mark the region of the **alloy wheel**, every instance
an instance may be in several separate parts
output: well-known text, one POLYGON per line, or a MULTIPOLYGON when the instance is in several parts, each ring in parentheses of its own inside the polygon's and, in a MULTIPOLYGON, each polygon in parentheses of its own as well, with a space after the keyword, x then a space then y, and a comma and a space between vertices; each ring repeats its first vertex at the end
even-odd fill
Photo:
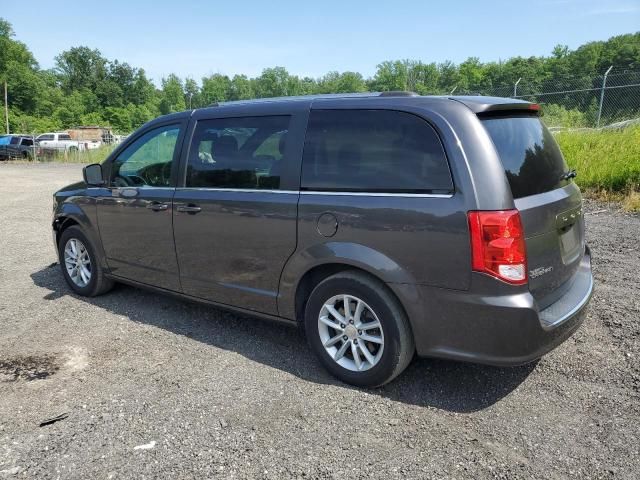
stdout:
POLYGON ((351 371, 360 372, 368 370, 378 364, 382 356, 384 348, 384 333, 378 317, 371 307, 361 299, 352 295, 343 294, 331 297, 322 306, 318 319, 318 329, 321 342, 326 351, 333 360, 342 367, 351 371))
POLYGON ((66 243, 64 251, 64 259, 66 271, 74 284, 81 288, 86 287, 91 280, 92 268, 88 251, 85 245, 79 240, 75 238, 71 238, 66 243))

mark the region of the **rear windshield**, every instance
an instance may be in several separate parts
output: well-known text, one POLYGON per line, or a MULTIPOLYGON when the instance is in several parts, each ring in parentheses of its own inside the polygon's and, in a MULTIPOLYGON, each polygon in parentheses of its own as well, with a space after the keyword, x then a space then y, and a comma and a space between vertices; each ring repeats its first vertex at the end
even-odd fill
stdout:
POLYGON ((482 121, 495 146, 504 168, 514 199, 547 192, 566 185, 569 181, 561 178, 568 169, 560 150, 552 135, 542 123, 538 117, 524 116, 520 117, 508 117, 486 118, 482 121))

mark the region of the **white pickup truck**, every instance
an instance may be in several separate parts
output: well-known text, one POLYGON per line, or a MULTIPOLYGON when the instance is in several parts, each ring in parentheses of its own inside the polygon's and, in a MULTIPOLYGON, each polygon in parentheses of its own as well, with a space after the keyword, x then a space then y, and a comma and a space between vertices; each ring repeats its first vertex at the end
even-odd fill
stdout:
POLYGON ((38 136, 35 140, 39 148, 45 150, 56 150, 69 152, 86 150, 98 148, 102 142, 94 141, 85 141, 73 140, 69 134, 65 132, 58 132, 56 133, 45 133, 38 136))

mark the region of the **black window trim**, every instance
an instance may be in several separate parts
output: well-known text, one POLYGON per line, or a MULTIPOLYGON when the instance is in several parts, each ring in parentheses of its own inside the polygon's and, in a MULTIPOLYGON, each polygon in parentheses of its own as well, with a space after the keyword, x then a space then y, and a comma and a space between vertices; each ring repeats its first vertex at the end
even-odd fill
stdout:
POLYGON ((430 198, 450 198, 456 193, 456 184, 452 171, 448 154, 438 128, 426 117, 411 111, 395 108, 353 108, 311 108, 305 131, 305 137, 303 151, 303 156, 300 171, 300 194, 317 194, 355 196, 388 196, 430 198), (314 112, 326 112, 329 111, 380 111, 387 112, 389 111, 403 113, 411 115, 428 124, 432 129, 443 151, 452 186, 450 190, 432 189, 352 189, 330 188, 304 187, 302 184, 302 174, 304 163, 304 147, 306 147, 308 126, 314 112))
POLYGON ((404 192, 376 192, 368 190, 367 191, 343 190, 302 190, 298 193, 302 195, 319 195, 342 196, 355 196, 378 197, 390 197, 413 198, 452 198, 455 192, 454 191, 447 193, 411 193, 410 191, 404 192))

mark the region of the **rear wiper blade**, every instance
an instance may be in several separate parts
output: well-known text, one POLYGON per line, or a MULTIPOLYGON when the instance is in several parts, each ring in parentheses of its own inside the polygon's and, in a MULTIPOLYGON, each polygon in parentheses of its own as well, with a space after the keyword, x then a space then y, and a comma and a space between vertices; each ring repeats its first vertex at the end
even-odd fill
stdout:
POLYGON ((571 169, 573 170, 569 170, 566 172, 561 175, 560 180, 568 180, 576 177, 577 175, 577 173, 575 169, 571 169))

